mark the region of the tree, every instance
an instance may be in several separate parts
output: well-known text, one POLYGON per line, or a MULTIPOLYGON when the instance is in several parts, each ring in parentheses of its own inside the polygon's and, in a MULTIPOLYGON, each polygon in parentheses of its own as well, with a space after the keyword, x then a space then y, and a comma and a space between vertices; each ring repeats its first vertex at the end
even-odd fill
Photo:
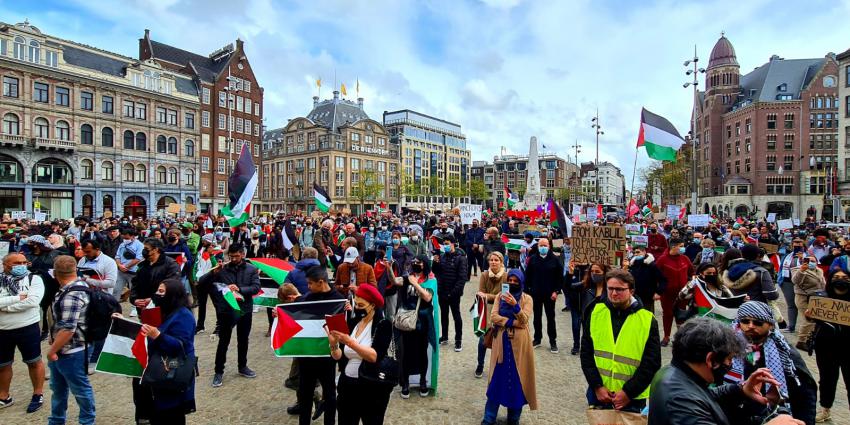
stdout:
POLYGON ((452 205, 456 204, 458 199, 464 197, 466 191, 464 189, 459 179, 457 178, 452 178, 446 182, 445 190, 445 194, 449 197, 452 205))
POLYGON ((480 203, 492 199, 492 193, 487 187, 483 180, 478 180, 474 179, 469 181, 469 195, 472 201, 476 203, 480 203))
POLYGON ((519 182, 515 188, 511 189, 513 193, 517 194, 518 197, 522 198, 524 195, 526 191, 526 182, 527 181, 523 180, 519 182))
POLYGON ((353 176, 358 176, 357 181, 352 184, 351 195, 352 197, 357 199, 361 206, 361 210, 365 210, 365 205, 367 200, 371 200, 376 201, 380 195, 383 187, 379 182, 377 171, 371 170, 363 170, 358 174, 353 174, 353 176))

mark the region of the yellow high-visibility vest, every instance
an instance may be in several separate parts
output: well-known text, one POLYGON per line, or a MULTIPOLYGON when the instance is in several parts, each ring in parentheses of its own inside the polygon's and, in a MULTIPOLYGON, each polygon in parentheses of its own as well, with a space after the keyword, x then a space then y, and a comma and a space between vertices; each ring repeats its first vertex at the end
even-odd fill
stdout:
MULTIPOLYGON (((649 335, 653 315, 645 309, 641 309, 627 317, 615 341, 612 328, 611 313, 607 305, 600 302, 595 306, 590 319, 590 335, 593 342, 595 363, 600 373, 604 385, 608 390, 616 392, 622 390, 624 384, 632 378, 640 363, 649 335)), ((648 399, 651 387, 647 385, 646 389, 634 399, 648 399)))

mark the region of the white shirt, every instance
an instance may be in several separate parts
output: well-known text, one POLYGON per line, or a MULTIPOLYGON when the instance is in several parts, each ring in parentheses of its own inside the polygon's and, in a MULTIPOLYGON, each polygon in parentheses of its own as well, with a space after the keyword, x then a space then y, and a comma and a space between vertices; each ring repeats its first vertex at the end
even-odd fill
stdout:
MULTIPOLYGON (((344 371, 345 375, 351 378, 359 378, 359 368, 362 362, 362 357, 355 351, 348 346, 344 346, 343 353, 349 360, 344 371)), ((356 325, 354 330, 352 330, 351 337, 355 339, 360 345, 364 346, 371 347, 372 343, 372 337, 371 328, 374 321, 373 319, 362 330, 359 337, 355 336, 357 328, 356 325)))
POLYGON ((0 330, 9 330, 18 329, 39 322, 41 318, 40 302, 44 294, 44 285, 42 279, 37 275, 30 274, 19 281, 20 288, 17 294, 10 293, 4 289, 0 287, 0 330), (19 293, 27 293, 27 298, 21 302, 19 293))
POLYGON ((84 280, 91 286, 96 287, 108 292, 115 286, 118 271, 117 266, 114 260, 101 252, 94 260, 89 260, 85 256, 80 259, 78 263, 79 268, 91 269, 97 272, 101 279, 93 277, 88 277, 84 280))

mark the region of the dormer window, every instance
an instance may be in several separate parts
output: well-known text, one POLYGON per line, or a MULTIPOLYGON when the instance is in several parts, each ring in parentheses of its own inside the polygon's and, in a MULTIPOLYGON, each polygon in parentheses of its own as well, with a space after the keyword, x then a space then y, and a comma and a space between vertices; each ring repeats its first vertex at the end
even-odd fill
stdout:
POLYGON ((40 45, 37 41, 33 40, 29 42, 28 61, 35 63, 40 63, 40 51, 41 53, 40 45))
POLYGON ((777 88, 778 91, 783 92, 787 91, 787 84, 785 83, 781 83, 777 88))
POLYGON ((16 37, 14 40, 14 55, 15 59, 20 60, 25 60, 25 47, 26 43, 23 37, 16 37))

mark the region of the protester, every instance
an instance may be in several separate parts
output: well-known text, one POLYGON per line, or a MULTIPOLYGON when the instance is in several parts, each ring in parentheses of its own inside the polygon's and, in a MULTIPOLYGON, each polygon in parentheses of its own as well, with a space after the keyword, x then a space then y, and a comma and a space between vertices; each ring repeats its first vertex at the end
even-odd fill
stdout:
POLYGON ((12 367, 15 349, 19 351, 23 362, 27 367, 33 389, 31 400, 26 409, 26 413, 32 413, 40 409, 44 404, 43 389, 46 371, 41 356, 40 332, 39 323, 41 317, 40 304, 44 294, 44 285, 40 277, 29 272, 26 257, 17 253, 9 253, 3 259, 3 271, 0 275, 0 409, 8 407, 15 402, 10 393, 10 387, 13 374, 12 367))
MULTIPOLYGON (((669 242, 669 249, 666 254, 659 258, 656 263, 666 282, 665 290, 661 295, 662 313, 664 333, 664 337, 661 342, 662 347, 666 347, 669 343, 674 319, 674 311, 678 308, 677 303, 679 293, 691 279, 694 273, 694 268, 691 262, 684 254, 683 242, 678 239, 671 239, 669 242)), ((678 321, 677 326, 682 323, 678 321)))
POLYGON ((773 279, 765 268, 760 263, 760 252, 757 246, 748 244, 741 248, 741 258, 732 260, 728 263, 728 268, 721 276, 722 283, 730 289, 734 295, 747 295, 749 299, 754 301, 769 302, 778 299, 778 291, 773 279))
MULTIPOLYGON (((481 272, 479 280, 479 288, 476 296, 485 300, 487 306, 491 306, 495 302, 502 290, 502 284, 506 283, 507 275, 504 265, 504 259, 501 253, 497 252, 492 252, 487 256, 488 269, 481 272)), ((474 374, 477 378, 481 378, 483 374, 484 361, 486 354, 486 348, 484 344, 484 334, 479 337, 477 364, 474 374)))
POLYGON ((311 246, 303 247, 301 258, 295 265, 293 270, 287 274, 284 283, 291 283, 295 286, 299 293, 304 294, 308 292, 306 276, 305 274, 307 269, 315 266, 319 266, 318 255, 318 251, 311 246))
MULTIPOLYGON (((441 254, 433 256, 433 262, 432 267, 437 279, 440 306, 442 331, 440 340, 440 344, 446 344, 448 340, 448 318, 450 309, 454 323, 455 339, 454 350, 459 353, 462 349, 462 315, 460 309, 460 304, 465 283, 469 280, 466 255, 464 251, 455 247, 455 239, 453 235, 444 232, 441 247, 441 254)), ((445 226, 446 222, 441 224, 445 226)))
POLYGON ((166 245, 163 251, 171 255, 183 254, 182 264, 179 264, 180 274, 180 279, 183 284, 187 294, 191 293, 189 282, 192 269, 193 268, 194 258, 186 241, 180 237, 182 236, 180 229, 172 229, 167 232, 166 245))
POLYGON ((509 290, 500 294, 491 311, 491 321, 496 330, 493 340, 487 396, 482 424, 494 425, 500 405, 507 408, 509 424, 518 424, 523 406, 527 404, 532 411, 537 409, 534 356, 530 333, 527 328, 529 317, 532 313, 532 301, 530 296, 524 293, 524 277, 521 271, 514 269, 508 272, 509 290))
MULTIPOLYGON (((794 301, 789 301, 795 304, 797 312, 805 312, 808 308, 809 298, 817 293, 822 292, 826 284, 823 271, 817 265, 814 257, 803 258, 799 267, 791 270, 791 282, 794 288, 794 301)), ((802 319, 798 328, 796 348, 809 352, 809 343, 814 327, 813 322, 802 319)))
MULTIPOLYGON (((144 247, 142 243, 136 239, 136 230, 128 227, 121 230, 122 244, 118 247, 115 259, 118 270, 118 274, 115 287, 112 292, 116 299, 121 300, 124 294, 125 289, 129 290, 132 282, 138 270, 138 264, 145 260, 143 253, 144 247)), ((130 317, 136 316, 135 307, 132 307, 130 317)))
MULTIPOLYGON (((850 350, 850 326, 815 320, 814 342, 813 346, 819 373, 819 386, 820 396, 819 403, 822 409, 817 413, 816 422, 821 423, 831 420, 831 409, 834 403, 839 374, 843 375, 845 390, 850 390, 850 358, 847 354, 850 350)), ((841 268, 831 271, 824 291, 818 293, 818 295, 850 303, 850 271, 841 268)), ((808 321, 812 314, 808 309, 803 311, 808 321)))
POLYGON ((473 218, 471 227, 466 231, 463 246, 464 250, 467 254, 468 258, 468 265, 469 269, 467 274, 472 275, 473 270, 475 276, 478 276, 479 270, 484 271, 484 258, 480 249, 479 249, 484 242, 484 229, 479 226, 479 220, 473 218))
POLYGON ((691 281, 679 292, 679 300, 688 302, 688 310, 694 311, 697 307, 693 304, 697 285, 699 285, 710 295, 719 298, 733 297, 733 293, 718 280, 718 275, 717 266, 710 263, 703 263, 698 267, 695 275, 691 281))
MULTIPOLYGON (((105 292, 110 293, 114 287, 117 279, 118 270, 115 262, 110 258, 103 254, 100 248, 100 243, 97 238, 90 238, 82 243, 84 253, 84 257, 78 260, 78 268, 83 271, 81 279, 93 289, 105 292)), ((90 352, 89 365, 89 374, 93 373, 105 340, 101 339, 93 341, 90 352)))
POLYGON ((426 375, 428 371, 428 348, 437 349, 436 333, 437 333, 434 310, 434 298, 436 294, 432 290, 422 287, 431 276, 428 258, 423 255, 413 259, 411 266, 411 272, 404 281, 404 285, 399 291, 399 308, 408 311, 417 311, 417 320, 415 329, 399 331, 401 344, 400 375, 401 398, 406 399, 410 397, 409 376, 419 376, 420 396, 424 397, 429 395, 428 381, 426 375))
POLYGON ((545 308, 547 323, 547 333, 551 353, 558 353, 556 322, 555 303, 562 287, 563 266, 556 255, 550 251, 549 241, 545 238, 539 238, 536 253, 532 254, 527 265, 525 280, 530 294, 533 300, 533 309, 534 313, 533 322, 534 331, 533 346, 538 348, 542 343, 542 315, 545 308))
POLYGON ((47 240, 42 235, 32 235, 26 241, 27 250, 25 253, 29 266, 30 272, 40 277, 44 284, 44 296, 41 301, 40 305, 42 309, 42 332, 41 337, 43 341, 46 337, 49 329, 48 325, 47 314, 48 309, 59 289, 59 285, 56 279, 51 275, 50 271, 53 267, 55 260, 59 254, 47 240))
POLYGON ((795 288, 791 278, 791 271, 799 268, 802 263, 805 253, 804 240, 798 237, 792 239, 791 250, 780 262, 780 269, 777 278, 777 284, 779 285, 786 302, 787 309, 786 314, 788 325, 787 332, 794 332, 796 328, 798 314, 803 313, 796 308, 795 288))
POLYGON ((661 298, 660 296, 665 292, 666 282, 664 275, 660 271, 655 263, 655 257, 651 254, 642 246, 635 246, 632 251, 633 255, 628 264, 628 271, 635 279, 636 284, 635 289, 635 296, 640 299, 645 309, 654 314, 655 301, 661 298))
POLYGON ((359 250, 354 246, 349 246, 345 251, 343 262, 337 267, 335 284, 338 291, 347 297, 352 298, 358 286, 362 284, 369 284, 376 287, 377 283, 373 267, 359 259, 359 250))
POLYGON ((488 256, 492 252, 499 252, 505 257, 507 253, 504 243, 501 239, 499 235, 499 229, 496 227, 491 227, 487 229, 482 247, 484 256, 488 256))

